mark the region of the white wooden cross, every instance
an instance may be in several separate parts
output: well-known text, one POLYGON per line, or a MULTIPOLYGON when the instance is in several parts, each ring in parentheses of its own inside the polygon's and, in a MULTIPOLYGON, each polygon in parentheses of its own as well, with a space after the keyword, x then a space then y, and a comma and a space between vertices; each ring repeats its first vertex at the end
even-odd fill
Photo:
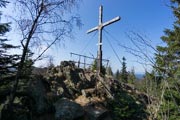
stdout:
POLYGON ((102 30, 104 27, 109 25, 115 22, 120 20, 120 17, 119 16, 114 18, 114 19, 111 20, 104 23, 103 22, 102 18, 103 20, 103 12, 102 14, 103 10, 103 6, 100 6, 99 11, 99 25, 87 31, 87 33, 90 33, 94 31, 98 30, 99 33, 98 38, 98 50, 97 61, 98 59, 97 66, 98 72, 101 73, 102 71, 102 30))

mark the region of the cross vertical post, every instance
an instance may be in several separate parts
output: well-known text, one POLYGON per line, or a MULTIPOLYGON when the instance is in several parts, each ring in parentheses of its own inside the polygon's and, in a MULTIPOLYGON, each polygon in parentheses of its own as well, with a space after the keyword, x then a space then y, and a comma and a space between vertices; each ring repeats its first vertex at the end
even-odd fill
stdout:
POLYGON ((103 23, 103 6, 100 6, 99 11, 99 25, 87 31, 87 33, 90 33, 94 31, 98 30, 99 33, 98 38, 98 45, 97 60, 98 60, 97 63, 97 67, 98 73, 101 73, 102 71, 102 30, 104 27, 113 23, 120 20, 120 17, 119 16, 107 22, 103 23))
POLYGON ((99 32, 98 41, 98 54, 97 59, 98 57, 97 65, 97 69, 99 73, 101 72, 102 68, 102 21, 103 23, 102 19, 103 15, 102 16, 103 8, 104 7, 100 6, 99 11, 99 27, 98 28, 99 32))

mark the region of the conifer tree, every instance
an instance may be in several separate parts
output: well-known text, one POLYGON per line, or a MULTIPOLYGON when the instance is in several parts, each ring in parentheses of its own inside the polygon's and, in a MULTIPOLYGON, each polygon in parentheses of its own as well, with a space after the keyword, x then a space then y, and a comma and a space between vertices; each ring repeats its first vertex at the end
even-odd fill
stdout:
POLYGON ((128 73, 126 69, 127 68, 126 65, 126 58, 124 57, 121 59, 123 60, 122 64, 121 75, 120 74, 122 82, 127 83, 128 81, 128 73))
POLYGON ((165 35, 161 37, 162 41, 167 45, 163 46, 157 46, 158 53, 156 55, 156 66, 155 66, 158 70, 158 72, 163 73, 164 73, 169 77, 173 77, 173 79, 178 72, 180 68, 179 62, 180 63, 180 29, 180 5, 179 7, 180 1, 176 0, 170 0, 173 2, 171 3, 176 3, 172 8, 175 18, 176 16, 176 21, 174 23, 173 29, 165 29, 164 34, 165 32, 165 35))
POLYGON ((120 73, 119 69, 118 69, 115 74, 115 76, 114 74, 115 79, 119 80, 120 78, 120 73))
MULTIPOLYGON (((173 13, 176 19, 173 25, 173 28, 171 29, 166 29, 164 32, 165 35, 161 37, 162 41, 167 45, 163 46, 157 46, 158 53, 156 55, 156 63, 155 67, 158 73, 163 75, 163 81, 165 81, 163 85, 163 86, 165 89, 165 91, 163 95, 163 101, 162 103, 159 111, 160 113, 158 117, 160 117, 157 119, 167 119, 167 116, 170 120, 179 119, 180 119, 179 115, 180 107, 180 92, 179 94, 180 85, 178 81, 179 81, 180 63, 180 1, 178 0, 171 0, 172 4, 173 3, 171 7, 173 11, 173 13)), ((160 88, 162 87, 157 87, 160 88)))
MULTIPOLYGON (((92 71, 97 71, 97 60, 94 60, 92 65, 91 68, 92 66, 92 71)), ((105 75, 106 73, 106 69, 104 65, 103 64, 101 74, 105 75)))
POLYGON ((108 66, 106 70, 107 75, 112 76, 113 76, 113 74, 111 66, 108 66))
MULTIPOLYGON (((8 101, 9 92, 11 91, 12 83, 14 81, 15 75, 17 71, 18 62, 20 58, 21 57, 17 54, 12 54, 10 50, 20 48, 17 46, 15 46, 7 42, 9 42, 9 41, 6 36, 6 33, 10 31, 10 23, 2 23, 0 20, 0 102, 0 114, 2 111, 2 106, 3 106, 5 102, 3 101, 8 101)), ((8 2, 4 0, 0 0, 0 8, 5 7, 8 3, 8 2)), ((0 11, 0 19, 2 15, 0 11)), ((0 116, 1 117, 2 113, 0 116)))
MULTIPOLYGON (((10 31, 10 27, 9 23, 0 23, 0 77, 2 81, 4 77, 8 77, 13 74, 16 70, 17 64, 18 59, 19 61, 19 55, 15 54, 14 55, 10 54, 9 50, 12 49, 18 48, 18 46, 14 46, 14 45, 6 43, 9 41, 5 36, 6 33, 10 31)), ((7 1, 0 1, 0 7, 6 7, 7 1)))
POLYGON ((134 68, 132 68, 130 72, 128 74, 128 83, 134 84, 136 79, 135 72, 134 68))

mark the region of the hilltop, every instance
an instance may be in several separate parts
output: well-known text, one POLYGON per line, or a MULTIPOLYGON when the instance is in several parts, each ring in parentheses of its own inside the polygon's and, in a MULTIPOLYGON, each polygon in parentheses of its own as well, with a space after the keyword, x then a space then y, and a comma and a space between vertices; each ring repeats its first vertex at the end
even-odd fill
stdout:
MULTIPOLYGON (((71 61, 63 61, 60 66, 52 67, 44 69, 36 69, 33 71, 33 75, 30 81, 21 81, 19 88, 17 92, 17 97, 13 106, 13 111, 8 111, 6 104, 3 105, 1 117, 4 120, 9 118, 7 117, 12 117, 21 120, 28 120, 30 117, 34 120, 92 120, 103 120, 126 119, 130 120, 137 119, 139 120, 148 118, 148 114, 146 111, 150 97, 145 94, 138 91, 134 86, 119 82, 119 81, 114 79, 110 76, 103 75, 99 75, 96 73, 89 70, 84 70, 78 67, 71 61), (6 116, 6 112, 12 112, 11 115, 13 116, 6 116)), ((5 99, 1 96, 5 93, 6 89, 7 88, 3 88, 4 90, 0 92, 1 98, 0 100, 2 101, 5 99)))

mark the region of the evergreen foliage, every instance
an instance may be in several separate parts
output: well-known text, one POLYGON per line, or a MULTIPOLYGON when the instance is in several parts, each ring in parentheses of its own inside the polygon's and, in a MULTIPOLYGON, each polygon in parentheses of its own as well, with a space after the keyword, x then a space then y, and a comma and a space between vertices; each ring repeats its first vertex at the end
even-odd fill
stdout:
MULTIPOLYGON (((1 23, 0 26, 0 78, 3 79, 4 77, 8 77, 13 74, 16 70, 17 66, 17 62, 19 59, 19 55, 15 54, 11 55, 9 50, 14 49, 19 47, 17 46, 15 46, 6 42, 10 41, 5 37, 5 34, 10 31, 10 27, 9 23, 1 23)), ((0 7, 5 7, 8 2, 6 1, 0 1, 0 7)))
POLYGON ((120 79, 123 81, 121 82, 127 83, 128 81, 128 73, 126 69, 127 68, 126 65, 126 58, 124 57, 121 59, 123 60, 122 65, 121 74, 120 75, 120 79))
POLYGON ((158 119, 170 119, 168 120, 180 119, 179 117, 180 115, 180 103, 179 105, 180 99, 180 94, 179 92, 180 88, 179 84, 180 62, 180 17, 180 1, 178 0, 171 0, 172 4, 171 8, 172 8, 176 20, 173 25, 173 28, 171 29, 165 29, 164 33, 165 35, 161 37, 162 40, 165 44, 165 46, 157 46, 158 53, 156 53, 156 64, 154 67, 156 70, 158 74, 163 75, 163 79, 161 78, 160 82, 159 80, 157 90, 161 90, 163 88, 159 86, 165 86, 165 94, 164 92, 162 103, 160 108, 159 113, 158 119))
MULTIPOLYGON (((94 60, 92 66, 92 71, 97 71, 97 60, 94 60)), ((106 74, 106 70, 105 66, 102 66, 102 71, 101 72, 104 76, 106 74)))
POLYGON ((133 70, 132 68, 130 72, 128 72, 128 83, 133 84, 135 83, 136 79, 134 67, 133 70))
MULTIPOLYGON (((6 36, 6 33, 10 31, 11 30, 10 25, 10 23, 0 23, 0 114, 2 111, 3 107, 8 100, 9 99, 7 99, 11 91, 12 85, 13 80, 14 82, 15 75, 17 71, 18 61, 20 60, 20 56, 17 54, 12 54, 10 50, 20 48, 17 46, 15 46, 7 42, 9 42, 9 41, 6 36)), ((8 2, 4 0, 1 0, 0 3, 0 7, 6 7, 6 6, 8 2)), ((1 113, 0 115, 0 120, 1 118, 1 113)), ((2 15, 1 13, 0 15, 2 15)))
POLYGON ((110 101, 108 104, 110 109, 111 109, 112 115, 114 119, 115 120, 135 120, 135 119, 139 120, 143 120, 147 119, 147 114, 145 110, 145 106, 142 104, 138 103, 135 97, 134 95, 134 97, 128 94, 128 93, 124 91, 120 91, 115 94, 115 99, 110 101))
POLYGON ((94 60, 92 66, 91 65, 92 71, 98 70, 97 69, 97 60, 94 60))
POLYGON ((179 4, 179 1, 177 0, 172 0, 173 3, 178 3, 173 5, 172 8, 173 12, 176 18, 176 21, 174 23, 173 29, 165 29, 164 34, 165 32, 165 35, 161 37, 162 41, 167 45, 163 46, 157 46, 158 53, 156 53, 156 64, 155 68, 157 68, 158 72, 164 73, 168 76, 166 77, 175 77, 174 75, 178 72, 180 65, 179 67, 180 57, 180 48, 179 50, 180 42, 180 23, 180 8, 178 4, 179 4))
POLYGON ((169 86, 167 87, 166 88, 164 95, 162 104, 161 104, 159 113, 158 120, 167 119, 168 117, 168 120, 179 120, 180 118, 180 96, 179 91, 180 87, 180 83, 174 83, 169 86))
POLYGON ((120 80, 120 73, 119 69, 118 69, 115 74, 114 77, 116 80, 120 80))
POLYGON ((113 74, 111 66, 108 66, 106 70, 107 75, 112 76, 113 76, 113 74))

